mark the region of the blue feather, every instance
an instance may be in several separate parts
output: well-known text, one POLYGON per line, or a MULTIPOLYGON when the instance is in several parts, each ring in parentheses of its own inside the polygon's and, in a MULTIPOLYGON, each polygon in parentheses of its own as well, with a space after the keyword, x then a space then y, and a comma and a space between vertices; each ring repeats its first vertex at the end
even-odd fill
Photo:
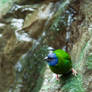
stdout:
POLYGON ((48 56, 48 58, 54 58, 48 62, 49 67, 50 66, 54 66, 58 63, 58 59, 55 53, 49 53, 48 56))

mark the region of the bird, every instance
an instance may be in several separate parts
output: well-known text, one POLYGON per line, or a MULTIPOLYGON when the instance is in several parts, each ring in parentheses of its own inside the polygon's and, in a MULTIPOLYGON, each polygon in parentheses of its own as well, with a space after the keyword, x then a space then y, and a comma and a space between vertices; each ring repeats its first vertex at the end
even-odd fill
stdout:
POLYGON ((72 72, 72 73, 75 77, 77 75, 77 71, 72 67, 72 63, 71 56, 65 51, 61 49, 55 49, 57 50, 50 51, 46 57, 44 58, 45 60, 45 62, 46 60, 48 64, 50 69, 52 69, 50 70, 56 74, 56 79, 58 80, 59 79, 58 75, 60 74, 65 75, 71 72, 72 72))

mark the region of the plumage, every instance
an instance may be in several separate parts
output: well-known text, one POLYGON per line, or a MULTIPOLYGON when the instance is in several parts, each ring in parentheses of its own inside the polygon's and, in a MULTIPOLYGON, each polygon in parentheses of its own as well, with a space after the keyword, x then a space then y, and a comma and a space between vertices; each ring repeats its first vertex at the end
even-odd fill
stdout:
POLYGON ((70 55, 66 52, 60 49, 58 49, 49 53, 46 59, 51 70, 53 72, 57 74, 66 74, 72 70, 72 64, 70 55))

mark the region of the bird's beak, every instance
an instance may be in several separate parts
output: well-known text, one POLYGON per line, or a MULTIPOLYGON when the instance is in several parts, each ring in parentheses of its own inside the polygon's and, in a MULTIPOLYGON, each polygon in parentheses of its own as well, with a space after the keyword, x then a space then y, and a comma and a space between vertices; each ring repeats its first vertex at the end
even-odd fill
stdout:
POLYGON ((48 59, 48 57, 46 57, 43 59, 47 61, 48 59))

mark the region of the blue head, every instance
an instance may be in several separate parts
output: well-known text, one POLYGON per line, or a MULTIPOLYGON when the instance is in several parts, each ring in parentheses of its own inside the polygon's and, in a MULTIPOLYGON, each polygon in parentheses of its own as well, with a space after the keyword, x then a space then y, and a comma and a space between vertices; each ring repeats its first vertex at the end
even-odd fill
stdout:
POLYGON ((45 59, 47 62, 49 66, 54 66, 58 63, 58 59, 55 53, 49 53, 47 57, 45 57, 45 59))

